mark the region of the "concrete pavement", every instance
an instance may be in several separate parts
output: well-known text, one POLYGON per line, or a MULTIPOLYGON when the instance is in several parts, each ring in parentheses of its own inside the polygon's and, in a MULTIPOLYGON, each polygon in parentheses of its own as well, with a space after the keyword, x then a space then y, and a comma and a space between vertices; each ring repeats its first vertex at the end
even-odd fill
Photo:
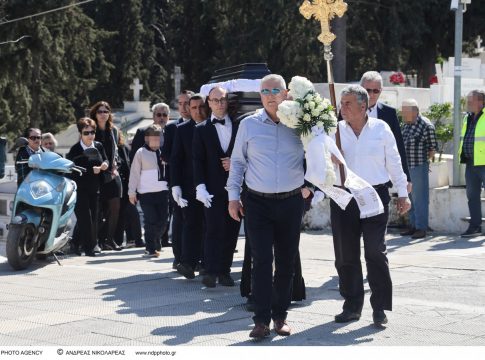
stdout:
MULTIPOLYGON (((60 345, 161 346, 180 345, 215 346, 238 345, 260 346, 275 345, 339 346, 356 345, 485 345, 485 236, 467 240, 458 237, 437 234, 415 241, 390 233, 388 237, 389 256, 394 287, 394 312, 388 312, 389 323, 384 330, 373 327, 368 288, 366 285, 366 301, 361 320, 348 324, 335 324, 332 317, 340 311, 342 303, 338 290, 338 282, 333 264, 332 238, 329 232, 302 232, 301 247, 302 267, 307 289, 307 300, 292 305, 287 318, 295 333, 287 338, 274 335, 260 342, 251 341, 247 336, 252 327, 251 313, 245 311, 245 299, 240 297, 238 284, 235 288, 219 287, 205 290, 198 276, 193 280, 186 280, 171 269, 172 261, 171 248, 164 249, 159 259, 146 259, 141 257, 142 249, 127 249, 121 252, 106 252, 95 258, 72 256, 64 256, 61 268, 53 260, 45 262, 36 261, 29 270, 13 273, 4 257, 0 255, 0 346, 40 345, 45 346, 60 345)), ((234 264, 233 277, 240 278, 244 245, 244 239, 240 238, 234 264)), ((4 243, 0 243, 0 254, 4 255, 4 243)))

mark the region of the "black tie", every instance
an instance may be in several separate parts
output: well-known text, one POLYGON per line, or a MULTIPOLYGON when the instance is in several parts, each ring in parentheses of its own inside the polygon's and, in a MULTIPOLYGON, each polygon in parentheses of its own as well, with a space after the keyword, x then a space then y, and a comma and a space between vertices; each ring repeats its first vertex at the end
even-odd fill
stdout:
POLYGON ((221 119, 213 118, 212 122, 214 123, 212 124, 216 124, 218 123, 222 125, 225 125, 225 119, 221 119))

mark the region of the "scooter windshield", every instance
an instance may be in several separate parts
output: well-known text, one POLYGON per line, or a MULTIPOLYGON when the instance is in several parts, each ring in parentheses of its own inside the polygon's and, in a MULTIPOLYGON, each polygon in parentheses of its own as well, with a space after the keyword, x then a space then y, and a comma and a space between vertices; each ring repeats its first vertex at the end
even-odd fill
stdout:
POLYGON ((53 152, 44 152, 31 155, 28 162, 28 166, 34 169, 51 170, 63 172, 68 172, 74 164, 72 161, 68 160, 53 152))

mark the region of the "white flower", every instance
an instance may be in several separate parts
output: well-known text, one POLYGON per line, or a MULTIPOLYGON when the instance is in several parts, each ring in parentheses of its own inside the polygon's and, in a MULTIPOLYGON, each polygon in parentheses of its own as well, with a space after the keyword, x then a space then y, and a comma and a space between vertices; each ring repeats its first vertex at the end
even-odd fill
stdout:
POLYGON ((305 115, 304 113, 303 120, 308 122, 312 119, 311 118, 310 114, 306 113, 305 115))
POLYGON ((279 104, 277 114, 278 118, 287 126, 291 128, 295 128, 298 123, 298 119, 301 117, 302 113, 300 106, 296 101, 286 100, 279 104))
POLYGON ((319 112, 318 108, 316 108, 311 111, 311 115, 316 117, 317 116, 320 114, 320 110, 319 112))
POLYGON ((314 87, 312 83, 307 79, 305 77, 295 76, 294 76, 291 81, 289 85, 289 93, 292 97, 294 99, 304 99, 308 92, 310 91, 314 91, 314 87))

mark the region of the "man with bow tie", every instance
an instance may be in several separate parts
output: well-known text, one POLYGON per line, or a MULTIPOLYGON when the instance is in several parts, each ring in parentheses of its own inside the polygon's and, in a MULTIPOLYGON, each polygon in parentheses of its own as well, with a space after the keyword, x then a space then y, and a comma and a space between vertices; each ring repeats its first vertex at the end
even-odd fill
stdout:
POLYGON ((228 206, 228 195, 225 189, 230 167, 230 158, 239 125, 233 121, 228 114, 228 107, 227 90, 220 87, 214 87, 208 94, 208 104, 212 112, 211 118, 195 126, 193 144, 194 178, 196 189, 196 198, 205 205, 206 227, 206 236, 204 246, 204 257, 206 273, 201 282, 209 288, 215 287, 217 278, 220 285, 225 286, 234 286, 234 281, 230 275, 231 266, 239 232, 240 223, 231 218, 227 210, 228 206))

